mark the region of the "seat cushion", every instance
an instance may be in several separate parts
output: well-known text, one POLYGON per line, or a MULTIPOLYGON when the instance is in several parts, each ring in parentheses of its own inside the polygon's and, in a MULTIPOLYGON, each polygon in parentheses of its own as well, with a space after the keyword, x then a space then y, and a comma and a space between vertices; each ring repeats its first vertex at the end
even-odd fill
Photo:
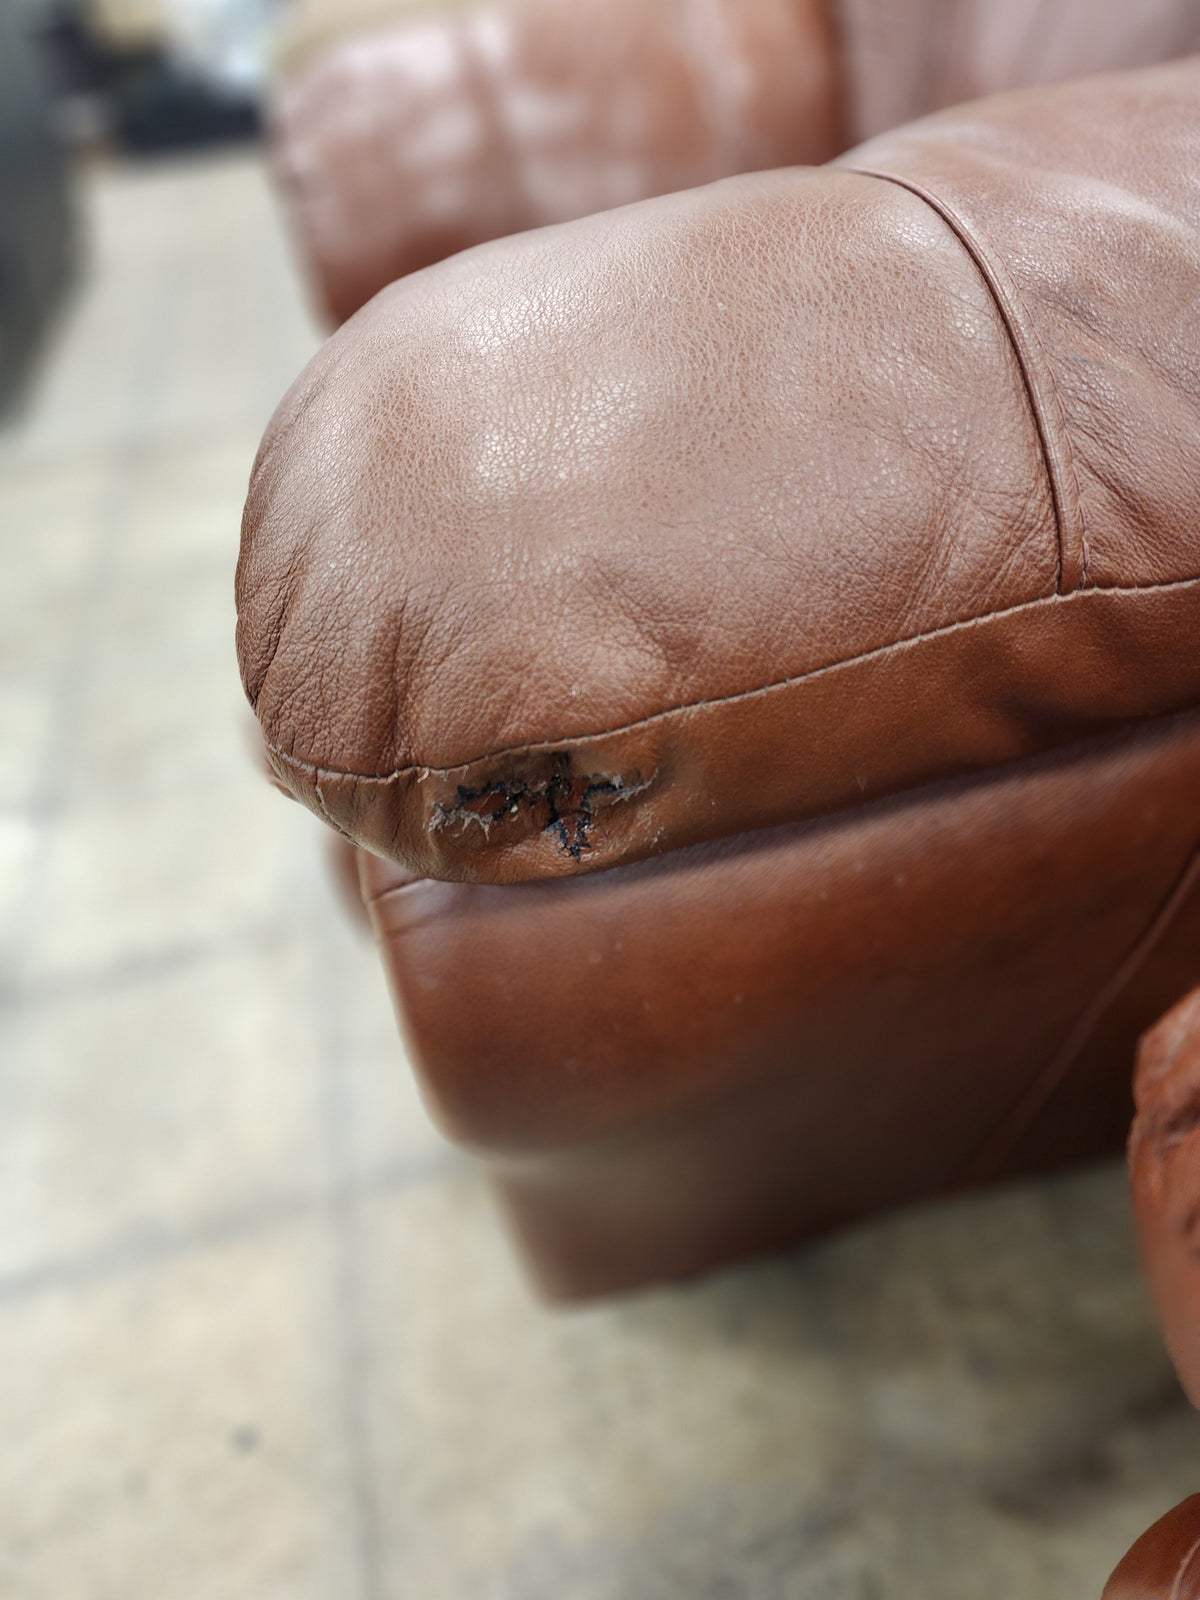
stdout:
POLYGON ((1200 910, 1195 853, 1200 842, 1200 718, 1193 714, 985 775, 923 789, 831 818, 709 843, 584 878, 494 887, 418 880, 375 856, 362 856, 362 877, 416 1071, 444 1131, 489 1161, 544 1287, 560 1296, 596 1293, 685 1272, 808 1236, 857 1216, 933 1193, 1118 1151, 1130 1122, 1130 1067, 1137 1035, 1200 978, 1200 910))

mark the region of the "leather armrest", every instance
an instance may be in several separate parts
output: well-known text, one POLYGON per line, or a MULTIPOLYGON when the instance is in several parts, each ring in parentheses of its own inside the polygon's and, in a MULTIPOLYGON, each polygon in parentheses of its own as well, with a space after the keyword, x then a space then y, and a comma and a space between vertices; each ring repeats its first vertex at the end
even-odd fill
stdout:
POLYGON ((986 101, 891 134, 829 168, 758 173, 482 247, 393 285, 339 331, 292 388, 271 425, 252 477, 239 573, 239 644, 245 682, 282 782, 352 839, 422 875, 497 882, 571 874, 762 826, 790 822, 990 766, 1200 702, 1200 382, 1200 63, 1192 62, 986 101))

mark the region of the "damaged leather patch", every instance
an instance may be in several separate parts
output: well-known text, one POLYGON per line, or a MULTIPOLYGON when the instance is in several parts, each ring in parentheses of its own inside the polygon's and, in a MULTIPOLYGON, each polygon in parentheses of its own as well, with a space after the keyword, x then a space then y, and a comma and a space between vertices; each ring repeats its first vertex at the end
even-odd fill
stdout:
POLYGON ((602 811, 644 792, 653 780, 637 774, 629 776, 574 770, 570 751, 555 751, 544 755, 538 764, 544 770, 531 773, 527 765, 507 776, 498 774, 474 785, 457 784, 454 799, 434 801, 429 824, 431 832, 480 830, 486 843, 492 843, 493 830, 500 830, 496 843, 538 832, 555 836, 560 852, 577 862, 592 846, 591 834, 602 811))

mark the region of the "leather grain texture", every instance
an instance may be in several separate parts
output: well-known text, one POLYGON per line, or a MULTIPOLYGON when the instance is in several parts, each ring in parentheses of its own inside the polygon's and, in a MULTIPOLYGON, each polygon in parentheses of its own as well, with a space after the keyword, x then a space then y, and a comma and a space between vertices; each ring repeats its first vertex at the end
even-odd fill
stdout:
POLYGON ((827 159, 852 144, 941 108, 1011 89, 1179 58, 1200 49, 1200 0, 782 0, 353 0, 298 0, 284 28, 270 118, 272 164, 317 298, 334 321, 343 320, 391 280, 474 243, 743 171, 827 159))
MULTIPOLYGON (((1200 49, 1197 4, 842 0, 836 29, 815 5, 611 1, 568 9, 532 1, 333 45, 296 72, 277 101, 276 148, 300 237, 333 317, 347 316, 391 278, 481 239, 755 166, 824 158, 855 135, 879 134, 832 165, 740 176, 475 249, 387 288, 352 318, 295 385, 269 430, 250 486, 238 587, 242 671, 280 783, 358 845, 360 878, 425 1093, 448 1134, 483 1156, 545 1292, 566 1298, 629 1288, 798 1240, 879 1208, 1115 1150, 1130 1122, 1128 1069, 1138 1035, 1200 979, 1200 62, 1000 95, 888 133, 893 123, 976 94, 1200 49)), ((1149 1276, 1185 1387, 1199 1401, 1200 999, 1193 993, 1149 1035, 1141 1052, 1130 1166, 1149 1276)), ((1200 1498, 1160 1521, 1114 1573, 1105 1600, 1183 1600, 1200 1594, 1200 1498)))

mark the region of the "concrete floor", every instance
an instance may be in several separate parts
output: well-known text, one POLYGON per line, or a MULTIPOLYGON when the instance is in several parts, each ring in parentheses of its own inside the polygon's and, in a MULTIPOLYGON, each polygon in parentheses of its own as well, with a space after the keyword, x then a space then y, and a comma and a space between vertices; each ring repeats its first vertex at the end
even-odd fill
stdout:
POLYGON ((231 646, 231 577, 240 500, 260 428, 314 341, 256 162, 239 158, 96 176, 90 183, 91 269, 27 417, 0 445, 0 1597, 28 1600, 1091 1600, 1127 1542, 1200 1481, 1200 1427, 1175 1390, 1133 1264, 1123 1177, 1115 1168, 893 1219, 794 1257, 613 1306, 549 1314, 529 1298, 474 1173, 432 1134, 412 1093, 373 958, 331 900, 314 822, 266 787, 249 756, 231 646))

